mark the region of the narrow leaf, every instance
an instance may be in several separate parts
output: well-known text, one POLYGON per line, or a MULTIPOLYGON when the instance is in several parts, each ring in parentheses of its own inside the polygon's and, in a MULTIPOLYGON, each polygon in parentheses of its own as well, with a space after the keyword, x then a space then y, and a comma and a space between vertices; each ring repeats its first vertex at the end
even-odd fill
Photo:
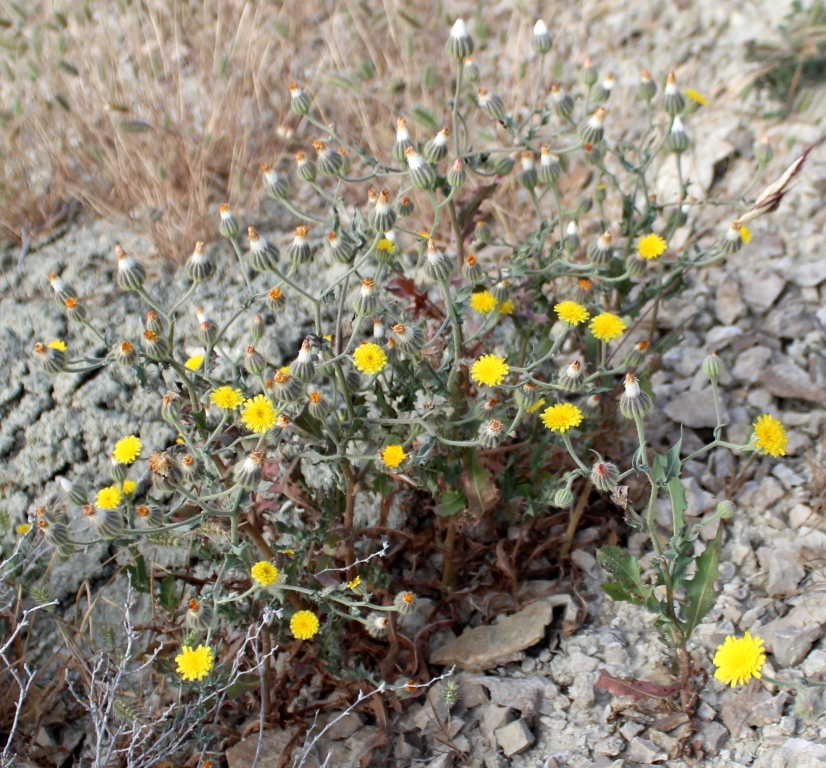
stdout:
POLYGON ((687 503, 685 490, 680 480, 679 475, 670 479, 667 485, 671 500, 673 513, 673 520, 674 534, 677 535, 681 534, 685 527, 685 518, 684 514, 687 507, 687 503))
POLYGON ((693 580, 684 583, 689 601, 685 609, 686 622, 682 624, 683 633, 686 638, 690 637, 696 627, 715 604, 717 596, 713 586, 719 575, 719 559, 721 544, 722 526, 713 541, 709 543, 705 550, 696 560, 696 570, 693 580))
POLYGON ((598 689, 606 690, 618 697, 629 696, 636 700, 648 698, 667 699, 682 689, 680 684, 664 685, 648 681, 617 677, 610 674, 606 669, 601 669, 599 678, 594 686, 598 689))

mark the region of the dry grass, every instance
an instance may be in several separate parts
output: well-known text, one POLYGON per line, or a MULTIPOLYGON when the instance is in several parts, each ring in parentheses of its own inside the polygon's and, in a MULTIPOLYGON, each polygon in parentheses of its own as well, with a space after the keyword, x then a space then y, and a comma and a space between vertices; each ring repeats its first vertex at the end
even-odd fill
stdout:
MULTIPOLYGON (((286 84, 294 78, 317 94, 315 107, 323 118, 372 153, 387 158, 396 115, 404 112, 425 139, 448 118, 435 108, 453 88, 448 59, 440 53, 450 20, 436 1, 409 6, 399 2, 359 3, 349 0, 306 3, 289 0, 279 7, 228 0, 205 0, 201 4, 106 2, 40 4, 25 8, 11 1, 0 4, 5 77, 0 92, 10 106, 0 138, 0 227, 13 239, 43 224, 61 201, 74 197, 93 211, 151 235, 161 253, 175 258, 189 252, 194 241, 213 235, 217 204, 228 198, 238 212, 253 212, 258 201, 257 166, 263 160, 278 162, 319 134, 290 113, 286 84)), ((500 12, 501 39, 490 40, 488 27, 478 21, 473 28, 484 78, 524 105, 534 96, 529 36, 533 19, 517 12, 500 12), (496 57, 485 53, 486 39, 496 49, 496 57)))

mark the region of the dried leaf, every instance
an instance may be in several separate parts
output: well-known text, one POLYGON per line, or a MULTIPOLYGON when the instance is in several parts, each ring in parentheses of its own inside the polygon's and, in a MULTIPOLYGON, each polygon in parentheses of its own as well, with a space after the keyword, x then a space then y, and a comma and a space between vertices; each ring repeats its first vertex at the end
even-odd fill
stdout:
POLYGON ((752 209, 739 218, 739 223, 744 224, 764 214, 775 210, 788 190, 788 185, 800 171, 809 155, 814 148, 813 144, 796 160, 788 167, 781 177, 767 187, 757 199, 753 205, 752 209))
POLYGON ((681 690, 681 684, 664 685, 652 682, 630 678, 622 678, 613 676, 606 669, 600 669, 600 676, 595 685, 596 688, 606 690, 618 697, 629 696, 636 700, 651 698, 664 699, 669 698, 681 690))

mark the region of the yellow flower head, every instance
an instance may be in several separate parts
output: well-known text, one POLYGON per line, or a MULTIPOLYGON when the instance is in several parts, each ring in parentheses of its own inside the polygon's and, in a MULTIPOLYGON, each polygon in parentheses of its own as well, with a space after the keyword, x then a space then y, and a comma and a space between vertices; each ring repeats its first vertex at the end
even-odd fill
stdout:
POLYGON ((253 398, 246 400, 241 413, 241 418, 242 422, 247 429, 258 434, 263 434, 272 429, 275 425, 277 420, 278 414, 270 400, 264 395, 258 395, 253 398))
POLYGON ((308 610, 302 610, 295 613, 290 620, 290 629, 295 638, 302 640, 306 640, 310 639, 318 633, 320 625, 319 620, 315 614, 308 610))
POLYGON ((125 496, 129 496, 133 495, 137 488, 137 483, 133 480, 126 479, 122 484, 122 492, 125 496))
POLYGON ((67 343, 61 340, 54 340, 49 342, 47 346, 51 348, 63 351, 67 351, 67 343))
POLYGON ((637 244, 637 251, 641 259, 650 260, 660 257, 667 250, 667 242, 661 235, 654 233, 650 233, 640 238, 637 244))
POLYGON ((508 299, 499 306, 498 310, 501 315, 512 315, 515 309, 515 305, 513 301, 508 299))
POLYGON ((244 402, 244 397, 241 390, 228 386, 223 386, 216 389, 211 393, 210 398, 211 403, 224 410, 234 410, 240 407, 244 402))
POLYGON ((204 359, 204 355, 196 355, 187 359, 185 363, 185 367, 190 370, 195 371, 199 370, 202 366, 204 359))
POLYGON ((592 319, 589 327, 593 336, 599 340, 607 342, 617 338, 622 335, 626 328, 626 324, 622 319, 615 315, 610 313, 602 313, 592 319))
POLYGON ((700 106, 708 106, 709 102, 707 98, 696 90, 692 88, 684 90, 684 95, 700 106))
POLYGON ((391 255, 395 252, 396 248, 395 242, 387 238, 382 238, 379 242, 376 247, 377 250, 391 255))
POLYGON ((353 353, 354 365, 360 371, 366 374, 371 375, 379 373, 387 364, 387 356, 384 350, 377 344, 370 342, 364 342, 357 347, 353 353))
POLYGON ((353 590, 357 589, 361 584, 361 579, 358 575, 352 580, 346 583, 349 590, 353 590))
POLYGON ((183 646, 180 653, 174 658, 177 665, 177 670, 183 680, 200 681, 208 675, 214 666, 214 661, 212 649, 204 645, 200 645, 194 649, 190 646, 183 646))
POLYGON ((740 235, 741 239, 744 244, 749 244, 753 237, 752 231, 745 225, 740 225, 740 235))
POLYGON ((98 508, 105 510, 112 510, 116 509, 120 506, 122 499, 122 494, 119 486, 109 486, 98 491, 95 503, 98 508))
POLYGON ((564 301, 555 305, 554 309, 561 320, 571 326, 576 326, 587 321, 591 315, 585 307, 573 301, 564 301))
POLYGON ((746 632, 743 638, 728 636, 722 645, 718 646, 713 662, 717 668, 714 675, 721 682, 734 686, 747 683, 752 679, 761 677, 761 670, 766 660, 763 644, 763 639, 746 632))
POLYGON ((491 292, 486 290, 474 292, 471 296, 469 301, 471 308, 480 314, 487 314, 493 311, 496 307, 498 302, 491 292))
POLYGON ((402 446, 398 444, 392 444, 383 449, 380 454, 383 462, 387 467, 394 468, 398 467, 406 459, 407 455, 402 446))
POLYGON ((785 455, 788 439, 784 426, 777 418, 764 414, 757 418, 754 424, 754 444, 759 451, 765 454, 777 457, 785 455))
POLYGON ((535 403, 531 405, 526 408, 526 412, 532 414, 539 410, 546 402, 546 400, 544 397, 540 397, 535 403))
POLYGON ((277 567, 268 561, 258 561, 251 569, 251 576, 257 583, 264 587, 270 586, 276 582, 279 576, 279 572, 277 567))
POLYGON ((474 363, 471 369, 471 377, 475 382, 490 386, 496 386, 502 383, 509 373, 510 368, 503 358, 488 354, 481 357, 474 363))
POLYGON ((570 429, 575 427, 582 423, 583 417, 582 411, 575 405, 570 403, 558 403, 549 407, 542 413, 541 418, 544 425, 553 432, 565 433, 570 429))
POLYGON ((31 524, 27 523, 23 523, 16 526, 15 530, 18 535, 23 536, 27 534, 32 528, 31 524))
POLYGON ((130 435, 119 440, 116 444, 111 457, 119 464, 130 464, 136 460, 139 456, 142 448, 142 444, 139 438, 134 435, 130 435))

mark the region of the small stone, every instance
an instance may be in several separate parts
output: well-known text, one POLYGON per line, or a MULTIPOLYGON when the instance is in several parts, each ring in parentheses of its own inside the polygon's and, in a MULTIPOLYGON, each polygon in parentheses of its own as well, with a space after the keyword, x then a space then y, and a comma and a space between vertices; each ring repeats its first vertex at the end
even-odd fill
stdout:
POLYGON ((790 273, 790 278, 792 282, 802 288, 815 287, 826 280, 826 259, 819 259, 821 260, 807 262, 798 264, 790 273))
POLYGON ((635 721, 628 721, 619 728, 619 733, 629 742, 636 736, 642 732, 645 728, 645 726, 635 721))
POLYGON ((354 712, 350 712, 341 717, 337 715, 331 719, 331 726, 325 731, 324 736, 331 740, 340 740, 348 738, 359 729, 363 725, 364 719, 361 714, 354 712))
POLYGON ((791 738, 786 741, 782 748, 783 752, 787 754, 790 758, 796 757, 798 761, 793 765, 805 766, 805 768, 811 768, 822 765, 826 766, 826 746, 822 743, 817 743, 800 738, 791 738))
MULTIPOLYGON (((676 396, 664 409, 665 414, 674 422, 692 428, 712 428, 716 426, 716 421, 713 392, 709 388, 698 392, 688 391, 676 396)), ((721 420, 726 423, 728 417, 724 403, 720 402, 721 420)))
POLYGON ((664 762, 668 760, 668 755, 664 752, 660 751, 652 741, 638 737, 634 737, 629 744, 626 754, 627 759, 633 762, 646 763, 664 762))
POLYGON ((743 286, 743 298, 750 307, 760 313, 767 311, 779 297, 786 285, 786 280, 774 272, 768 271, 749 275, 743 286))
POLYGON ((713 755, 719 754, 721 747, 729 739, 729 732, 724 726, 716 722, 703 723, 700 729, 699 736, 702 744, 705 751, 713 755))
POLYGON ((521 652, 544 639, 546 626, 553 620, 553 610, 549 603, 544 601, 538 601, 527 606, 517 613, 507 617, 493 625, 476 627, 465 630, 458 638, 444 645, 431 654, 430 663, 445 666, 454 664, 463 669, 474 672, 479 672, 494 668, 498 665, 521 659, 521 652))
POLYGON ((739 353, 731 370, 731 375, 738 381, 753 384, 758 382, 765 367, 774 351, 765 346, 756 346, 739 353))
POLYGON ((718 288, 715 305, 715 312, 720 321, 726 325, 731 325, 746 313, 747 309, 741 297, 741 293, 739 284, 736 279, 730 278, 724 280, 718 288))
POLYGON ((652 729, 665 733, 669 733, 678 727, 690 722, 690 717, 685 713, 679 712, 675 712, 658 719, 651 726, 652 729))
POLYGON ((779 722, 779 728, 781 732, 787 735, 794 735, 797 728, 797 717, 791 715, 782 716, 779 722))
POLYGON ((761 382, 776 397, 802 400, 815 403, 822 406, 826 405, 826 392, 812 383, 807 373, 792 362, 788 361, 770 366, 761 374, 761 382))
POLYGON ((558 688, 549 678, 540 676, 532 676, 519 679, 500 677, 478 677, 477 681, 488 689, 492 702, 497 705, 519 710, 526 717, 533 717, 537 712, 541 714, 550 715, 555 711, 554 702, 559 696, 558 688))
POLYGON ((521 719, 499 728, 495 732, 496 740, 507 758, 520 754, 525 751, 533 744, 535 737, 524 720, 521 719))
POLYGON ((804 525, 811 517, 813 513, 812 508, 805 504, 796 504, 791 510, 789 514, 790 525, 792 529, 798 529, 804 525))
POLYGON ((661 731, 650 728, 647 732, 647 737, 655 746, 664 751, 671 757, 675 757, 680 750, 680 744, 679 740, 666 734, 661 731))
POLYGON ((709 352, 718 352, 730 343, 734 339, 742 335, 743 331, 737 326, 729 325, 731 326, 717 326, 710 329, 706 336, 706 347, 709 352))
POLYGON ((706 722, 710 722, 714 720, 716 716, 715 710, 710 706, 706 702, 702 701, 696 711, 698 718, 706 722))
POLYGON ((620 754, 625 747, 625 743, 622 738, 615 736, 611 736, 596 743, 593 748, 594 755, 614 757, 620 754))
POLYGON ((485 736, 489 737, 498 729, 509 723, 513 720, 513 715, 511 709, 493 704, 489 704, 482 709, 480 720, 480 727, 482 732, 485 736))
MULTIPOLYGON (((283 749, 291 740, 292 732, 284 730, 268 730, 263 733, 258 768, 275 768, 283 749)), ((247 768, 253 763, 258 747, 258 734, 256 733, 227 750, 225 754, 229 768, 247 768)))
MULTIPOLYGON (((824 635, 824 627, 820 624, 799 627, 783 626, 782 619, 767 625, 760 631, 766 642, 766 647, 771 650, 781 667, 793 667, 800 663, 808 654, 814 643, 824 635)), ((791 613, 783 618, 788 619, 791 613)))
POLYGON ((805 575, 805 569, 798 559, 798 552, 791 548, 777 548, 772 553, 769 568, 769 580, 766 588, 769 595, 787 597, 795 593, 798 585, 805 575))

